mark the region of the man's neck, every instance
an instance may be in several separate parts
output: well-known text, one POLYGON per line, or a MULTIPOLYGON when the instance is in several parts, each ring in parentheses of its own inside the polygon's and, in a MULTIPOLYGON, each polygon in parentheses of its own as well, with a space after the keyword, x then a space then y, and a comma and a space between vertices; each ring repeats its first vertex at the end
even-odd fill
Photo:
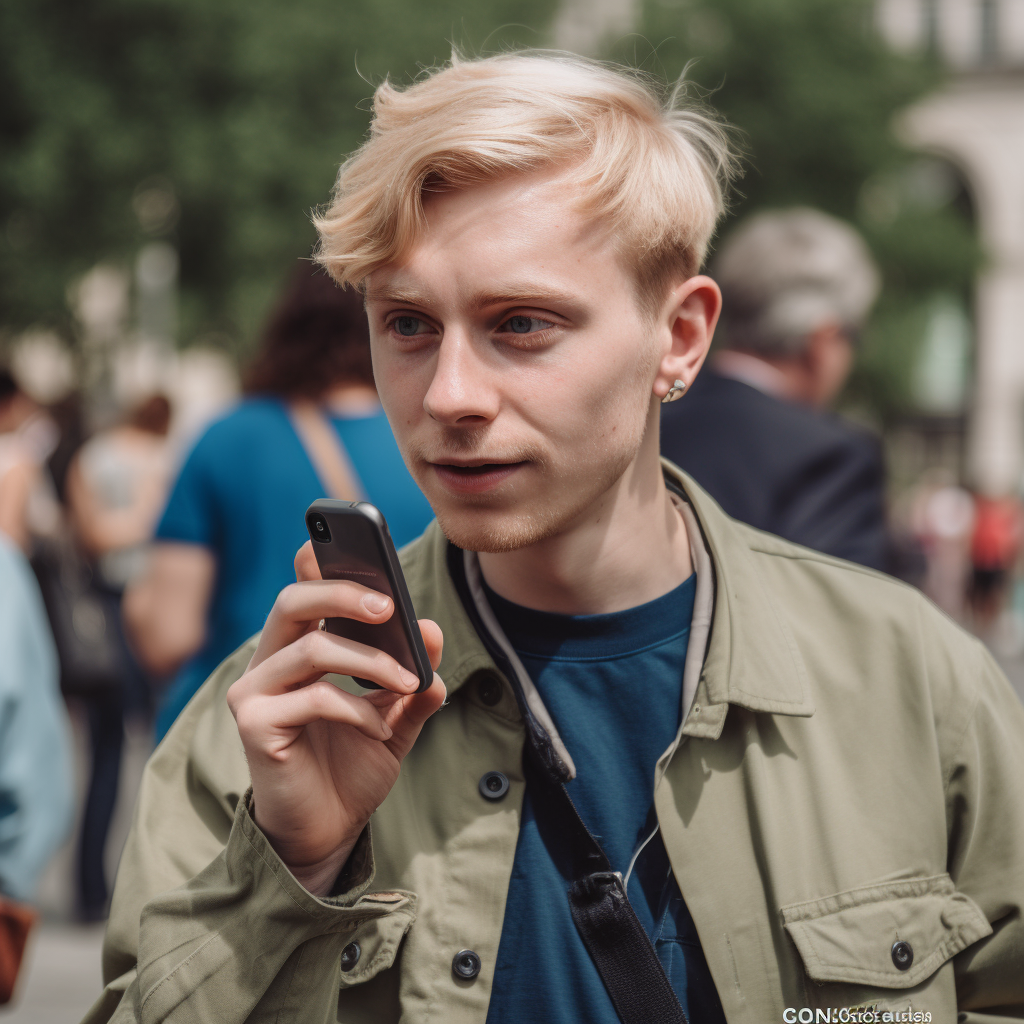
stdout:
POLYGON ((511 552, 480 555, 481 570, 488 585, 502 597, 529 608, 574 615, 614 612, 634 607, 660 597, 685 581, 693 573, 686 528, 666 488, 658 460, 656 443, 651 451, 645 440, 645 447, 620 480, 565 531, 531 546, 511 552))

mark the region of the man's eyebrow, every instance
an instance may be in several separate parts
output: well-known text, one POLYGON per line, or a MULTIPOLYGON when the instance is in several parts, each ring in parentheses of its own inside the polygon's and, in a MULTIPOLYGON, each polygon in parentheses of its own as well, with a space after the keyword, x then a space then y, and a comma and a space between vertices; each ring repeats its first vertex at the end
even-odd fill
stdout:
POLYGON ((404 304, 425 306, 430 304, 429 297, 426 293, 409 290, 385 288, 379 289, 367 289, 364 296, 364 301, 386 301, 404 304))
MULTIPOLYGON (((504 286, 501 290, 477 294, 472 301, 473 307, 480 309, 503 304, 561 304, 577 301, 570 293, 553 290, 548 286, 526 283, 519 285, 504 286)), ((366 301, 379 301, 427 307, 431 305, 430 296, 426 293, 414 289, 386 288, 368 289, 365 295, 366 301)))
POLYGON ((522 304, 526 305, 549 304, 555 305, 574 302, 578 300, 569 293, 552 289, 548 286, 526 283, 501 288, 501 290, 475 296, 474 305, 480 308, 505 304, 522 304))

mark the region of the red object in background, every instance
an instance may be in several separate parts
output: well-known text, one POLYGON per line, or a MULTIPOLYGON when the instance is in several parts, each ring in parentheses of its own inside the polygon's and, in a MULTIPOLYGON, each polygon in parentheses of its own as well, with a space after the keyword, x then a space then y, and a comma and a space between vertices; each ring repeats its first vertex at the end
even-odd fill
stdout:
POLYGON ((37 918, 36 912, 29 906, 0 895, 0 1005, 9 1002, 12 998, 22 961, 27 938, 37 918))
POLYGON ((1021 505, 1016 498, 1010 497, 995 499, 976 497, 975 502, 975 518, 971 544, 971 561, 976 570, 1008 570, 1016 563, 1021 543, 1021 505))

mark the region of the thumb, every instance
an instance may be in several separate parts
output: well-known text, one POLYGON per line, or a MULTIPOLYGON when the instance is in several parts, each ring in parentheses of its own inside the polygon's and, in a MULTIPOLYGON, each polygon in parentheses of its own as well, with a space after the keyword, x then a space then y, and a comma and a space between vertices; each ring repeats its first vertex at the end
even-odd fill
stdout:
POLYGON ((443 635, 441 629, 434 621, 427 619, 419 619, 418 623, 424 643, 432 668, 436 671, 440 664, 443 647, 443 635))

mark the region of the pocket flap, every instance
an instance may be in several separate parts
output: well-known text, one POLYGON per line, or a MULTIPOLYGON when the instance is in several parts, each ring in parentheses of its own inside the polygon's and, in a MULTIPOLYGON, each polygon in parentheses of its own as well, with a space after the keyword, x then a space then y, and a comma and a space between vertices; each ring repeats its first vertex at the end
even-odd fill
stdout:
POLYGON ((952 956, 993 931, 979 907, 965 894, 958 892, 947 873, 928 877, 889 881, 782 908, 783 923, 801 955, 806 973, 813 981, 859 983, 896 989, 909 988, 922 982, 952 956), (900 950, 902 962, 911 959, 910 966, 900 970, 893 958, 893 945, 898 942, 905 944, 900 950), (907 956, 907 944, 912 952, 912 959, 907 956))

